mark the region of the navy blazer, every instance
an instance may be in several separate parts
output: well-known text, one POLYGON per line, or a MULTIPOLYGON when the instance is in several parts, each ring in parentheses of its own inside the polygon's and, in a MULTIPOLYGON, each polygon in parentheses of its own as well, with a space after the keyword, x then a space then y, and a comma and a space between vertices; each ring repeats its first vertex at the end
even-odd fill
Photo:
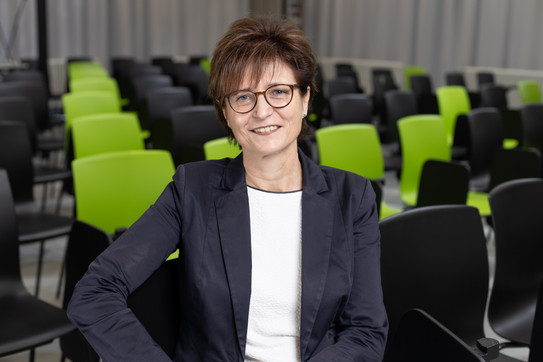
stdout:
MULTIPOLYGON (((251 286, 251 243, 247 189, 241 154, 235 159, 196 162, 179 166, 171 182, 158 199, 126 232, 91 264, 88 271, 76 287, 68 309, 69 316, 105 361, 169 361, 168 357, 152 339, 127 306, 126 297, 149 277, 176 248, 180 249, 181 326, 175 361, 244 361, 251 286)), ((299 151, 303 172, 302 215, 302 282, 300 344, 301 361, 382 361, 388 325, 382 298, 380 275, 380 239, 374 193, 369 181, 355 174, 317 165, 299 151)))

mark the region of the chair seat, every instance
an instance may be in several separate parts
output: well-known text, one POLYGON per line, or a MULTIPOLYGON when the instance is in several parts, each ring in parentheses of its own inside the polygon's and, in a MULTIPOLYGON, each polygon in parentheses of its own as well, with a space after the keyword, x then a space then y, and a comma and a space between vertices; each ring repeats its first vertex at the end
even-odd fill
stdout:
POLYGON ((11 326, 8 328, 0 328, 0 356, 13 353, 16 351, 22 351, 30 348, 48 343, 59 336, 74 330, 75 326, 70 322, 64 311, 34 297, 25 291, 22 291, 16 294, 7 296, 0 298, 0 326, 11 326))
POLYGON ((41 213, 26 213, 17 215, 17 219, 19 231, 19 243, 28 243, 53 238, 58 236, 67 235, 71 229, 73 221, 71 218, 51 214, 41 213))
POLYGON ((477 208, 481 217, 490 216, 491 212, 488 197, 488 193, 481 192, 477 192, 469 191, 468 196, 466 204, 477 208))

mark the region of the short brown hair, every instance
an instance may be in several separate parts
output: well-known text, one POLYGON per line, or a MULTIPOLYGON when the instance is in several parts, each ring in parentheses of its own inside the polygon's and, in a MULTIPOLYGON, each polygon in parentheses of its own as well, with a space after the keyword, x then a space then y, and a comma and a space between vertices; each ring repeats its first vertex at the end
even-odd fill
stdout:
MULTIPOLYGON (((247 71, 251 71, 250 77, 256 82, 261 76, 266 66, 271 63, 282 62, 291 67, 302 95, 306 95, 307 87, 310 87, 310 104, 316 89, 315 77, 317 69, 317 61, 309 41, 301 29, 289 21, 270 17, 256 17, 254 18, 242 18, 232 23, 227 31, 217 45, 211 60, 211 68, 209 82, 209 94, 214 101, 217 116, 225 129, 229 138, 234 139, 232 131, 228 126, 222 110, 224 103, 225 95, 238 89, 247 71)), ((301 136, 307 132, 307 123, 304 118, 303 122, 301 136)))

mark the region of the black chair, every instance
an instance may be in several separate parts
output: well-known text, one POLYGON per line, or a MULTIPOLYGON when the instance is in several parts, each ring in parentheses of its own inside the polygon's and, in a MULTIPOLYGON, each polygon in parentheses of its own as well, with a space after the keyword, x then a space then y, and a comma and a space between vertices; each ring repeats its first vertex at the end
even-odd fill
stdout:
POLYGON ((184 87, 188 87, 191 91, 193 100, 196 105, 200 105, 211 104, 211 101, 208 95, 208 87, 209 81, 208 76, 204 69, 198 65, 183 63, 174 63, 172 71, 172 76, 175 86, 184 87))
POLYGON ((317 70, 315 78, 316 88, 313 100, 310 106, 308 119, 311 126, 317 129, 321 127, 322 119, 327 117, 328 105, 327 100, 324 93, 324 80, 320 63, 317 67, 317 70))
POLYGON ((387 137, 390 142, 398 142, 398 136, 397 121, 404 117, 417 114, 417 106, 416 99, 413 93, 409 91, 397 90, 391 90, 386 92, 384 96, 385 106, 387 110, 387 131, 388 129, 387 137))
POLYGON ((490 84, 491 85, 495 84, 495 81, 494 74, 490 72, 480 71, 476 73, 476 76, 477 84, 480 90, 484 85, 490 84))
MULTIPOLYGON (((389 321, 389 339, 394 340, 402 316, 411 309, 418 308, 423 309, 441 323, 468 345, 475 349, 478 340, 485 337, 483 325, 489 284, 489 268, 486 241, 480 216, 476 208, 463 205, 443 205, 417 208, 393 215, 380 221, 381 241, 381 269, 384 301, 389 321)), ((518 361, 501 353, 497 361, 518 361)))
POLYGON ((63 310, 47 303, 30 294, 24 286, 20 270, 18 233, 17 220, 14 209, 14 205, 7 174, 5 170, 0 170, 0 217, 1 221, 0 227, 0 357, 23 351, 30 350, 30 361, 34 361, 35 348, 44 345, 65 334, 75 329, 63 310))
POLYGON ((168 119, 172 110, 183 107, 193 105, 192 95, 189 88, 185 87, 160 87, 149 90, 145 95, 145 101, 147 109, 147 114, 148 128, 151 132, 151 143, 153 139, 153 129, 157 119, 168 119))
POLYGON ((330 105, 331 120, 334 124, 357 123, 372 123, 372 114, 371 103, 367 96, 361 93, 349 93, 347 94, 339 94, 331 97, 329 101, 330 105))
POLYGON ((153 148, 158 149, 164 149, 170 151, 176 166, 183 163, 205 159, 203 148, 203 144, 210 140, 226 136, 226 132, 218 120, 215 111, 214 106, 208 105, 195 105, 172 110, 169 118, 163 119, 158 119, 154 126, 153 137, 153 148))
POLYGON ((543 208, 543 180, 539 178, 509 181, 498 186, 490 192, 489 197, 496 244, 496 265, 493 285, 488 308, 488 319, 491 327, 499 335, 514 343, 529 347, 539 289, 543 279, 543 264, 540 259, 543 254, 543 218, 541 217, 543 208))
POLYGON ((49 152, 63 150, 64 148, 64 140, 63 136, 51 137, 38 136, 38 131, 34 113, 32 103, 28 97, 18 96, 0 96, 0 120, 6 120, 21 121, 26 125, 29 135, 29 137, 34 155, 44 154, 48 154, 49 152))
POLYGON ((513 149, 500 149, 495 152, 493 156, 490 172, 490 178, 488 191, 493 190, 496 186, 508 181, 525 178, 538 178, 542 176, 542 159, 541 152, 534 148, 517 148, 513 149))
POLYGON ((356 88, 357 92, 362 93, 364 92, 363 88, 360 83, 359 80, 358 75, 352 64, 346 63, 336 63, 335 65, 336 73, 336 77, 349 77, 353 78, 356 88))
POLYGON ((402 316, 396 333, 393 340, 389 342, 389 346, 383 362, 433 362, 437 361, 444 362, 467 362, 486 361, 476 352, 447 328, 427 313, 420 309, 411 309, 402 316))
POLYGON ((522 106, 520 110, 523 131, 522 142, 523 146, 528 147, 535 147, 542 151, 543 151, 543 104, 531 103, 522 106))
POLYGON ((480 107, 493 107, 498 109, 501 115, 503 126, 504 137, 507 138, 516 139, 521 146, 522 144, 522 127, 520 111, 516 109, 509 108, 507 96, 508 88, 504 87, 504 86, 492 83, 487 83, 480 86, 480 107))
POLYGON ((141 285, 131 294, 128 297, 127 303, 137 317, 153 338, 172 359, 174 358, 179 331, 180 305, 180 294, 178 278, 179 259, 173 259, 167 261, 163 264, 141 285))
MULTIPOLYGON (((333 97, 340 94, 347 94, 358 93, 358 91, 354 79, 350 77, 336 77, 338 78, 331 79, 327 81, 328 97, 329 101, 333 97)), ((331 117, 333 118, 333 114, 331 117)))
POLYGON ((388 119, 386 106, 385 101, 385 94, 390 91, 399 89, 395 81, 391 70, 386 68, 374 68, 371 73, 373 90, 372 98, 373 96, 373 108, 374 114, 378 116, 380 125, 385 126, 388 119))
MULTIPOLYGON (((38 155, 64 149, 64 140, 57 142, 49 138, 38 137, 31 104, 27 98, 23 97, 0 97, 0 121, 15 121, 24 124, 28 133, 32 155, 38 155)), ((69 182, 71 179, 71 171, 63 167, 53 165, 49 162, 43 162, 33 162, 33 167, 34 171, 33 176, 34 184, 40 184, 44 186, 42 202, 42 210, 45 210, 48 191, 48 185, 53 182, 69 182)), ((62 192, 60 192, 57 202, 56 211, 59 212, 61 204, 62 192)))
POLYGON ((9 96, 20 96, 28 98, 32 104, 32 108, 38 132, 50 130, 53 128, 55 122, 50 118, 48 102, 48 97, 47 90, 43 82, 26 80, 24 81, 16 81, 0 83, 0 97, 9 96))
POLYGON ((466 204, 469 186, 469 169, 465 164, 458 162, 451 162, 436 160, 427 160, 423 166, 420 179, 419 188, 417 195, 417 202, 416 207, 421 207, 437 205, 460 204, 466 204))
MULTIPOLYGON (((119 87, 121 95, 131 101, 136 98, 135 97, 134 80, 140 76, 149 75, 158 75, 163 74, 162 68, 158 66, 150 65, 152 64, 144 63, 134 62, 125 69, 121 71, 119 83, 119 87)), ((131 103, 126 107, 129 111, 130 110, 136 111, 136 105, 131 103)))
POLYGON ((538 297, 532 330, 530 348, 528 362, 539 362, 543 361, 543 282, 540 287, 538 297))
MULTIPOLYGON (((91 262, 103 251, 107 248, 112 241, 110 235, 102 230, 91 225, 80 221, 75 221, 69 235, 65 257, 65 271, 64 295, 62 305, 63 309, 66 310, 73 293, 76 284, 82 277, 87 270, 91 262)), ((90 362, 98 362, 99 357, 78 329, 60 337, 60 345, 62 353, 62 362, 68 357, 71 361, 90 362)))
POLYGON ((410 77, 411 81, 411 89, 415 97, 417 104, 417 113, 422 114, 439 114, 439 109, 436 94, 435 96, 434 90, 430 76, 426 74, 421 75, 413 75, 410 77))
POLYGON ((57 237, 67 235, 70 231, 73 219, 68 217, 42 212, 34 200, 33 188, 34 184, 32 158, 27 132, 25 126, 18 122, 1 121, 0 126, 0 168, 7 170, 17 213, 17 220, 19 232, 19 242, 23 244, 36 242, 40 243, 35 291, 36 297, 39 291, 45 241, 57 237))
POLYGON ((122 98, 127 98, 128 96, 126 82, 128 71, 132 66, 133 64, 137 63, 135 59, 131 57, 112 57, 111 60, 111 64, 112 74, 113 78, 117 81, 122 98))
POLYGON ((133 78, 133 88, 134 90, 133 97, 130 101, 137 113, 141 128, 145 130, 150 130, 150 127, 148 117, 148 107, 146 103, 146 93, 154 89, 173 86, 173 80, 169 75, 161 74, 152 74, 148 75, 144 75, 133 78))
POLYGON ((469 112, 467 116, 468 131, 469 137, 468 156, 468 160, 471 170, 471 177, 470 186, 473 190, 485 192, 489 190, 490 175, 492 162, 495 152, 503 148, 503 143, 504 139, 503 132, 503 126, 500 113, 496 108, 486 107, 482 107, 469 112))
POLYGON ((22 70, 4 74, 2 77, 2 81, 6 82, 13 81, 37 81, 44 82, 44 78, 42 73, 40 71, 34 70, 22 70))

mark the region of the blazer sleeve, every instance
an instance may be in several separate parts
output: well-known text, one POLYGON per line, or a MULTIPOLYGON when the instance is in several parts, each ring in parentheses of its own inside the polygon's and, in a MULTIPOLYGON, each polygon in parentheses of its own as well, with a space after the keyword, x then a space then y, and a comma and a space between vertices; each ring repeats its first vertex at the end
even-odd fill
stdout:
POLYGON ((166 353, 156 344, 137 318, 127 306, 127 296, 148 278, 167 258, 178 246, 181 228, 181 218, 180 214, 184 181, 184 168, 179 166, 172 182, 168 185, 155 203, 119 238, 92 263, 83 278, 77 284, 67 310, 69 317, 104 361, 171 361, 166 353))
POLYGON ((312 358, 310 362, 369 361, 375 362, 382 361, 385 347, 388 328, 388 322, 383 300, 380 271, 380 237, 377 208, 375 202, 375 194, 369 181, 365 179, 364 191, 358 206, 354 211, 352 220, 353 224, 354 255, 353 276, 351 292, 338 323, 334 328, 336 332, 336 343, 325 348, 312 358))

